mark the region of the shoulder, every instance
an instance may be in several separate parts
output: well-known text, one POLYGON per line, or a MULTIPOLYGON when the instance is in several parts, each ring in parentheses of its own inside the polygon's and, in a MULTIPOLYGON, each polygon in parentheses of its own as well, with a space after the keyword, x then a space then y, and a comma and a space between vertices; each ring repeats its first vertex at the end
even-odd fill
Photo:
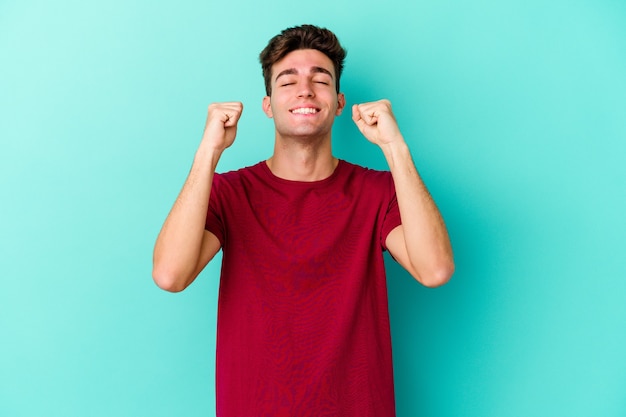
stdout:
POLYGON ((387 187, 393 184, 391 173, 388 171, 374 169, 362 166, 342 160, 341 159, 342 172, 343 176, 347 178, 352 182, 355 181, 362 182, 366 184, 374 186, 387 187))
POLYGON ((259 162, 257 164, 235 170, 228 171, 220 173, 215 173, 214 178, 214 184, 216 183, 220 185, 229 184, 234 185, 246 182, 257 180, 263 175, 263 169, 262 165, 265 162, 259 162))

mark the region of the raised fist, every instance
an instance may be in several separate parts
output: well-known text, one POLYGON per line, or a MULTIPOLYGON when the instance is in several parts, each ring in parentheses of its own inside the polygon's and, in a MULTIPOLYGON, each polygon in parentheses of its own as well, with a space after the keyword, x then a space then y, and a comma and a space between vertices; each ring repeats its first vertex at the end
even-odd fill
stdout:
POLYGON ((243 104, 240 102, 224 102, 222 103, 213 103, 209 105, 203 138, 203 143, 217 150, 222 151, 232 145, 236 135, 238 122, 243 110, 243 104))
POLYGON ((394 115, 392 111, 390 100, 383 99, 378 101, 353 105, 352 116, 353 120, 363 135, 371 142, 378 145, 382 145, 390 143, 402 138, 394 115))

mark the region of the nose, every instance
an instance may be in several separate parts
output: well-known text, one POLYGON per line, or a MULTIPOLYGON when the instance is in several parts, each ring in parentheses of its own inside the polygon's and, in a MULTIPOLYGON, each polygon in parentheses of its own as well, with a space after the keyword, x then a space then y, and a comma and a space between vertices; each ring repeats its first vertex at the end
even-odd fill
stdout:
POLYGON ((300 85, 300 87, 298 91, 298 97, 304 97, 309 98, 314 96, 314 90, 311 82, 309 81, 303 81, 300 85))

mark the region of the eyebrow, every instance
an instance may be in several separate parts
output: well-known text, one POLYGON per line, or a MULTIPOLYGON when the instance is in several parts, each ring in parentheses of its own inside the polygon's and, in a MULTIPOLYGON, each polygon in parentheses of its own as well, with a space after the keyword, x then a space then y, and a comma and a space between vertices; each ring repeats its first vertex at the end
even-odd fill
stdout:
MULTIPOLYGON (((331 77, 332 80, 333 76, 331 72, 323 67, 314 66, 310 68, 310 72, 313 73, 319 73, 326 74, 331 77)), ((282 71, 275 77, 275 83, 278 79, 278 78, 284 75, 296 75, 298 74, 298 70, 294 68, 290 68, 282 71)))

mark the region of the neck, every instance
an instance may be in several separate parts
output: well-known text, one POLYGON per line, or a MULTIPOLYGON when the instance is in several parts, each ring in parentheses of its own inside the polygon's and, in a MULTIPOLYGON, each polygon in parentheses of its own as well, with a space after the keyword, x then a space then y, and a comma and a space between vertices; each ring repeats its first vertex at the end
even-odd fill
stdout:
POLYGON ((274 155, 266 161, 267 165, 274 175, 287 180, 309 182, 322 180, 329 177, 334 171, 338 163, 338 159, 333 156, 331 147, 330 140, 314 141, 309 138, 307 141, 285 141, 277 137, 275 142, 274 155))

